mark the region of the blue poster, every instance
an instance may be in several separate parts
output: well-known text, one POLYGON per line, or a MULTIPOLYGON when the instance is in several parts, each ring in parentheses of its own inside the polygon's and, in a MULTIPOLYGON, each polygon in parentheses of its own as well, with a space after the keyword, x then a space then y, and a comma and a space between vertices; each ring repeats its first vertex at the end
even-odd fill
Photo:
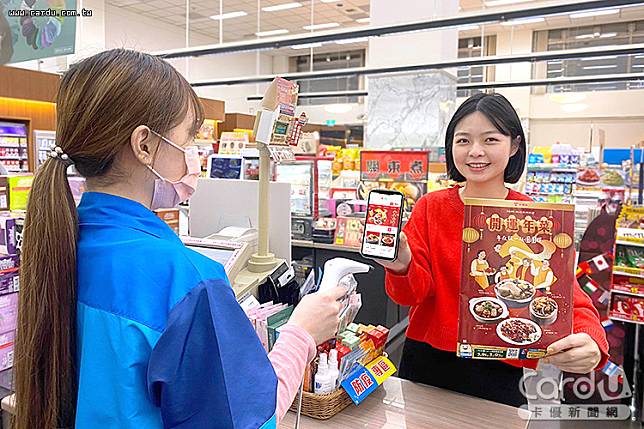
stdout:
POLYGON ((81 16, 91 16, 91 10, 76 11, 76 0, 0 0, 0 64, 6 64, 57 56, 73 54, 75 49, 76 19, 81 16))

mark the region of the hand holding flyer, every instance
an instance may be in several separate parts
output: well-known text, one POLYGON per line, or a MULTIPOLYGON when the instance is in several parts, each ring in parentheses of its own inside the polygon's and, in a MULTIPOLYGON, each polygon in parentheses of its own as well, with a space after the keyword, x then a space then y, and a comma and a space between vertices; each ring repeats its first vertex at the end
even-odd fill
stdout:
POLYGON ((544 357, 550 344, 567 336, 572 332, 572 300, 574 280, 574 250, 571 237, 574 230, 574 210, 572 205, 535 203, 522 201, 491 201, 471 199, 465 201, 465 215, 463 237, 461 292, 457 354, 461 357, 491 359, 531 359, 544 357))

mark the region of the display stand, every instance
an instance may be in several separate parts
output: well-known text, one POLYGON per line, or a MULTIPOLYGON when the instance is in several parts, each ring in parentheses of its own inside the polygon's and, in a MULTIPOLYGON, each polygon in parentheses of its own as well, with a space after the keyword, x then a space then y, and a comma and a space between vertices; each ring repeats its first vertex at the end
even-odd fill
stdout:
POLYGON ((306 115, 302 114, 299 118, 295 118, 295 108, 297 101, 298 85, 281 78, 275 78, 268 88, 261 102, 261 108, 257 111, 253 132, 259 153, 260 162, 259 173, 258 236, 258 251, 250 257, 247 270, 254 273, 269 273, 282 261, 275 258, 275 255, 269 252, 269 235, 268 231, 269 219, 269 177, 271 156, 276 162, 285 159, 294 159, 293 151, 289 148, 297 145, 303 127, 306 122, 306 115))

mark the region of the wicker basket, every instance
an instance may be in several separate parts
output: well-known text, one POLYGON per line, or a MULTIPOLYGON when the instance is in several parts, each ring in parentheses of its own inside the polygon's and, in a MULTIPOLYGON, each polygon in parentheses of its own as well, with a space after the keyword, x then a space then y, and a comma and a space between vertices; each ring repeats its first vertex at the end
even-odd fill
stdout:
MULTIPOLYGON (((343 388, 340 388, 329 394, 316 394, 307 392, 303 392, 302 405, 302 414, 315 419, 322 420, 326 420, 336 415, 352 403, 352 400, 343 388)), ((292 411, 297 412, 297 408, 299 399, 299 392, 290 408, 292 411)))

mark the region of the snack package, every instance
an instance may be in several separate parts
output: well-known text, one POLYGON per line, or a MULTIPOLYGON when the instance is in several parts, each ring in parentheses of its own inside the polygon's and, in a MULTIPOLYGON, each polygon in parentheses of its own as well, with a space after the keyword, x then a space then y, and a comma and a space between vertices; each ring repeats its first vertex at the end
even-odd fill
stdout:
POLYGON ((548 345, 572 333, 573 288, 575 283, 575 252, 573 244, 575 214, 573 205, 515 201, 466 199, 464 222, 457 355, 466 358, 497 359, 533 359, 545 357, 548 345))
POLYGON ((612 299, 609 316, 613 319, 618 319, 630 321, 633 320, 634 313, 633 304, 633 297, 625 295, 617 294, 613 294, 612 299))

